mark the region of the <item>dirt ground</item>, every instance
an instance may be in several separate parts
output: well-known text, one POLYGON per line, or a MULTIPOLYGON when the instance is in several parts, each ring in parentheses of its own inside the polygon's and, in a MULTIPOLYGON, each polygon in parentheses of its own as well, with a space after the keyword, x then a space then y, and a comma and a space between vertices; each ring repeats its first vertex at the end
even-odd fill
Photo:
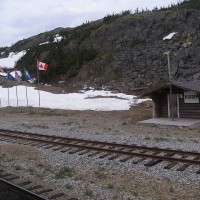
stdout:
POLYGON ((32 125, 44 127, 49 125, 61 125, 65 124, 72 125, 73 123, 73 131, 78 130, 90 130, 90 132, 100 130, 104 130, 108 133, 112 132, 116 133, 123 133, 129 135, 138 136, 142 135, 152 137, 160 136, 173 137, 182 139, 187 138, 200 139, 200 127, 195 128, 171 127, 155 125, 156 126, 148 125, 144 125, 138 124, 138 122, 152 117, 152 109, 149 102, 145 102, 133 107, 129 110, 123 111, 79 111, 67 110, 51 109, 31 108, 33 107, 25 108, 16 108, 8 107, 0 109, 0 122, 5 123, 12 123, 23 126, 27 128, 32 125))

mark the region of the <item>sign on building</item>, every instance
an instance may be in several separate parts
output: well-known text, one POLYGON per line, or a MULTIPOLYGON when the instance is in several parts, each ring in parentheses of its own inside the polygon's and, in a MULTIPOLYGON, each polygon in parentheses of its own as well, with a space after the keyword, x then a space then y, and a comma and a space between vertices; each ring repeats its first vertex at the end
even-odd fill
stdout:
POLYGON ((184 103, 199 103, 199 95, 198 97, 197 92, 189 91, 188 92, 184 92, 184 103))

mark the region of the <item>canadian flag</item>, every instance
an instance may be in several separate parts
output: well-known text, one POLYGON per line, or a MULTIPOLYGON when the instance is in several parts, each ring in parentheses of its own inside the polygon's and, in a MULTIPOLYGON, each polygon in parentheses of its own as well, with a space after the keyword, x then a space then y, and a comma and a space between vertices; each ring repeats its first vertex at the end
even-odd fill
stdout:
POLYGON ((37 66, 38 70, 42 70, 46 71, 48 67, 48 64, 41 62, 38 60, 37 61, 37 66))

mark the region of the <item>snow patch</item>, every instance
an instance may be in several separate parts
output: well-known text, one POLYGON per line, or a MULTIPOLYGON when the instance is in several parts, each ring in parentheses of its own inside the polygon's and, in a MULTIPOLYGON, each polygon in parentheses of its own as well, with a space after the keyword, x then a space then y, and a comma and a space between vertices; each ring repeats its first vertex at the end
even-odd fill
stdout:
POLYGON ((1 72, 0 71, 0 76, 7 77, 7 73, 1 72))
MULTIPOLYGON (((125 110, 129 110, 131 106, 133 106, 149 99, 136 99, 136 96, 128 95, 121 93, 114 94, 110 91, 106 91, 102 90, 103 91, 88 90, 90 91, 85 91, 81 93, 57 94, 53 94, 48 92, 40 91, 40 107, 45 108, 59 109, 74 110, 87 110, 104 111, 125 110), (96 97, 98 98, 87 98, 90 97, 96 97), (108 98, 101 98, 106 97, 108 98)), ((38 91, 34 87, 16 86, 15 86, 11 88, 4 88, 0 87, 0 93, 1 107, 5 107, 10 106, 17 107, 17 97, 18 95, 18 106, 26 107, 28 102, 28 106, 39 107, 39 95, 38 91), (28 100, 26 98, 26 89, 27 91, 28 100), (9 91, 9 101, 8 100, 8 89, 9 91), (16 94, 17 90, 17 96, 16 94)))
POLYGON ((41 43, 38 45, 42 45, 50 43, 48 42, 44 42, 42 43, 41 43))
POLYGON ((171 33, 162 39, 164 40, 168 40, 172 39, 172 38, 176 33, 177 32, 173 32, 171 33))
POLYGON ((6 58, 1 58, 0 61, 0 66, 3 68, 14 68, 15 64, 15 62, 17 62, 20 58, 26 54, 26 51, 23 50, 23 51, 17 53, 11 52, 10 52, 8 57, 6 58))
MULTIPOLYGON (((56 34, 54 38, 53 42, 60 42, 63 37, 61 36, 58 35, 60 34, 56 34)), ((46 42, 41 43, 38 45, 42 45, 50 43, 48 41, 46 42)))
POLYGON ((61 36, 58 35, 60 34, 56 34, 54 38, 54 41, 52 42, 60 42, 63 37, 61 36))

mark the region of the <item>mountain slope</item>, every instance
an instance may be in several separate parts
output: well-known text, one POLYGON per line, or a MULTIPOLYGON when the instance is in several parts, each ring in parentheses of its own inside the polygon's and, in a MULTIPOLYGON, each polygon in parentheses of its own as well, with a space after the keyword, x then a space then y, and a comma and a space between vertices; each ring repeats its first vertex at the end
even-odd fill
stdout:
MULTIPOLYGON (((9 48, 0 48, 0 52, 8 52, 12 51, 17 52, 25 49, 27 52, 16 64, 16 68, 21 68, 26 67, 32 75, 36 75, 36 59, 49 63, 49 68, 45 73, 41 73, 41 80, 55 85, 61 80, 63 84, 72 87, 82 87, 83 85, 98 86, 106 85, 121 90, 126 91, 148 86, 154 84, 159 84, 168 81, 167 66, 167 57, 163 53, 170 50, 170 60, 173 78, 175 80, 187 80, 200 79, 200 11, 197 9, 184 9, 186 4, 180 4, 179 9, 173 10, 173 5, 170 9, 153 12, 148 11, 139 13, 131 14, 128 10, 117 15, 108 15, 101 20, 84 24, 78 27, 72 29, 68 28, 59 28, 50 32, 42 33, 38 35, 18 42, 9 48), (177 33, 169 40, 163 40, 163 38, 173 32, 177 33), (55 42, 54 39, 57 33, 62 37, 61 41, 55 42), (45 43, 41 45, 38 44, 45 43)), ((5 56, 5 53, 0 56, 5 56)))

